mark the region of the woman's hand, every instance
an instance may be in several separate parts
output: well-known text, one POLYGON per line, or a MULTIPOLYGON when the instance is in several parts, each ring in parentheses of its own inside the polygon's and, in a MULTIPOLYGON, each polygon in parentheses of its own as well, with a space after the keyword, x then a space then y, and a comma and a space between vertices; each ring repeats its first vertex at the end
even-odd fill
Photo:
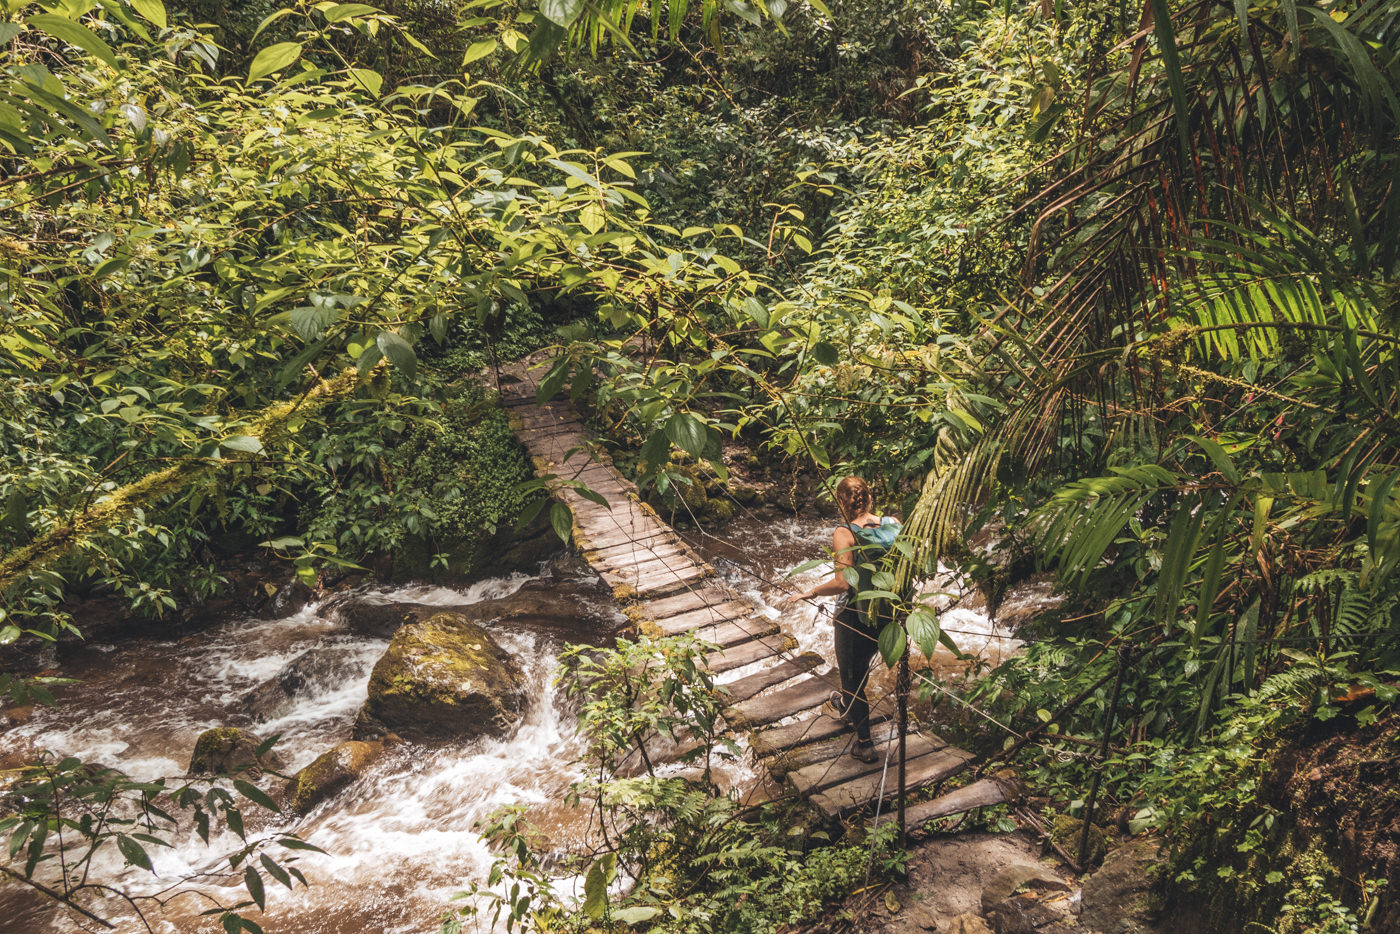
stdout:
POLYGON ((809 595, 805 593, 799 593, 795 594, 790 594, 783 598, 780 605, 792 605, 810 599, 809 595))

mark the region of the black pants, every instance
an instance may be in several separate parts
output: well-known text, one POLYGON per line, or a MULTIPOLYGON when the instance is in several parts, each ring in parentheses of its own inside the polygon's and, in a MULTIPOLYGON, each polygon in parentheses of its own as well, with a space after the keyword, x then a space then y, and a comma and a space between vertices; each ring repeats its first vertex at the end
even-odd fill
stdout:
POLYGON ((870 742, 869 705, 866 690, 870 662, 876 654, 878 632, 867 628, 862 622, 857 610, 849 604, 843 607, 835 618, 835 655, 840 675, 844 704, 842 713, 852 724, 858 740, 862 742, 870 742))

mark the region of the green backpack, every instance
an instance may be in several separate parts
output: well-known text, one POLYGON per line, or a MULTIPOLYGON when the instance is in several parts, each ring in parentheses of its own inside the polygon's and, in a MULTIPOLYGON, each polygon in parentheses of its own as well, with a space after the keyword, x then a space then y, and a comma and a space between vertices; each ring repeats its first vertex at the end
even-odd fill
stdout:
POLYGON ((874 629, 879 621, 870 618, 873 600, 854 598, 856 594, 874 589, 873 580, 874 572, 889 553, 902 528, 900 521, 888 516, 881 518, 880 526, 866 527, 851 524, 846 524, 856 540, 852 551, 853 563, 859 579, 853 588, 853 603, 864 626, 874 629))

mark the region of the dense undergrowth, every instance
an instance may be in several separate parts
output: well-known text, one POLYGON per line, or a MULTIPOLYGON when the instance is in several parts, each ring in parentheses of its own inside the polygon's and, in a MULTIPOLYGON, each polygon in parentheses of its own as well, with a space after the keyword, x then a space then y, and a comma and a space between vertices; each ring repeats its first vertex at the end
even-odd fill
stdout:
MULTIPOLYGON (((1082 740, 1111 734, 1100 802, 1173 840, 1172 880, 1211 888, 1224 926, 1266 918, 1280 932, 1382 929, 1395 905, 1382 855, 1303 820, 1315 800, 1291 783, 1290 763, 1320 742, 1365 748, 1384 741, 1398 658, 1397 231, 1398 5, 1388 2, 1004 6, 979 2, 651 3, 226 4, 8 3, 0 20, 0 312, 0 642, 49 637, 73 625, 57 607, 72 592, 112 589, 155 616, 217 590, 222 558, 271 540, 311 580, 319 567, 390 555, 404 574, 469 573, 521 510, 526 464, 470 373, 556 342, 544 393, 572 392, 634 446, 640 479, 671 504, 700 473, 725 484, 724 444, 737 442, 822 474, 863 473, 907 516, 908 545, 878 583, 896 601, 941 558, 974 573, 998 599, 1014 566, 1053 569, 1068 600, 1021 657, 992 673, 973 699, 1018 731, 1044 730, 1014 761, 1059 811, 1082 815, 1091 774, 1082 740), (989 555, 964 545, 985 528, 1004 544, 989 555)), ((809 880, 760 822, 742 829, 753 904, 816 903, 850 882, 840 849, 809 880)), ((654 785, 633 827, 726 825, 732 804, 687 786, 654 785)), ((612 857, 668 906, 727 893, 714 874, 686 892, 665 889, 642 841, 620 841, 612 857)), ((934 609, 904 606, 896 625, 927 651, 943 636, 934 609)), ((1380 778, 1362 767, 1332 780, 1341 799, 1363 801, 1380 778)), ((882 641, 889 664, 909 645, 899 628, 882 641)), ((732 926, 760 930, 777 915, 762 913, 732 926)))

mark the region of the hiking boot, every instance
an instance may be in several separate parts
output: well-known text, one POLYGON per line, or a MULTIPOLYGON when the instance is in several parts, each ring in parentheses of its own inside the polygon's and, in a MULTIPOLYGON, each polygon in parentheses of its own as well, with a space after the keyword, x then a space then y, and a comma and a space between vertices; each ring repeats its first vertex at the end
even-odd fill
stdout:
POLYGON ((820 709, 821 714, 830 718, 844 721, 848 720, 843 704, 843 696, 841 691, 833 691, 822 705, 820 709))
POLYGON ((858 741, 851 747, 851 753, 852 757, 863 763, 872 764, 879 760, 879 756, 872 742, 868 741, 858 741))

